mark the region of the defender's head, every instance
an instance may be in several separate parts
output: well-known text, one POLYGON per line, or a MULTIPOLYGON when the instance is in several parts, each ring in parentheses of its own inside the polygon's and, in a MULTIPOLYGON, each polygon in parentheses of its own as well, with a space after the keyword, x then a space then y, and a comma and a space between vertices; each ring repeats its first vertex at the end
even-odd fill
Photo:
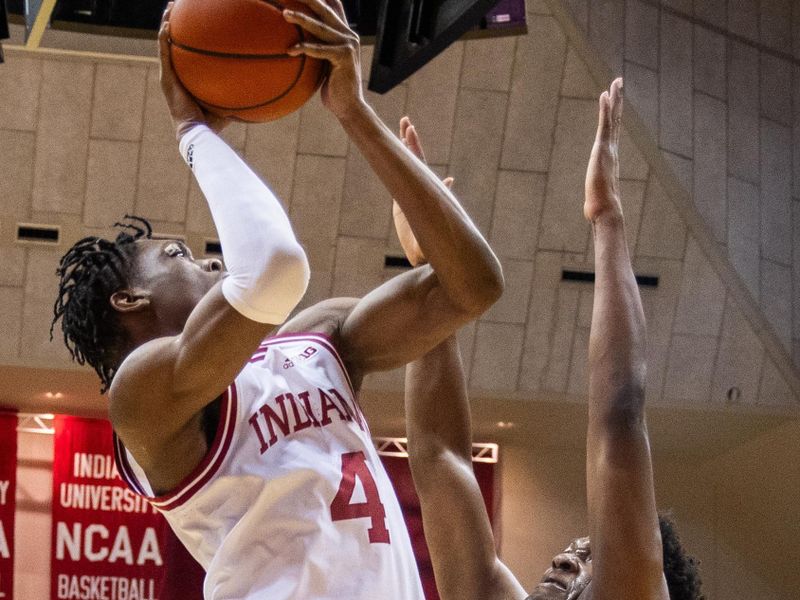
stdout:
MULTIPOLYGON (((575 600, 584 597, 584 592, 591 586, 592 570, 592 559, 590 538, 577 538, 561 553, 554 557, 552 565, 546 572, 527 600, 575 600)), ((664 573, 671 600, 704 600, 701 591, 701 580, 698 572, 696 559, 687 554, 680 541, 673 521, 669 513, 663 513, 658 515, 662 542, 664 573)))
POLYGON ((551 566, 545 573, 540 583, 535 587, 528 600, 573 600, 580 597, 591 581, 592 573, 592 560, 590 540, 588 537, 574 539, 565 550, 554 557, 551 566))
POLYGON ((50 337, 59 318, 65 343, 75 361, 92 365, 101 380, 103 393, 107 390, 120 363, 135 346, 157 337, 178 334, 183 328, 190 313, 204 295, 223 276, 222 264, 218 259, 195 260, 186 245, 176 240, 152 240, 152 227, 144 218, 126 216, 123 223, 114 224, 121 231, 113 241, 90 236, 79 241, 62 257, 57 273, 60 279, 50 337))

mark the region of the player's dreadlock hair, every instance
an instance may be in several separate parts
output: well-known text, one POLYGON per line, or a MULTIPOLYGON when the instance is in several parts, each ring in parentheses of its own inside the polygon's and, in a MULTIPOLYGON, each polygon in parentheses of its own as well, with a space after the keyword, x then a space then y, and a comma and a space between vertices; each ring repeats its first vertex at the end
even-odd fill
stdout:
POLYGON ((698 571, 698 561, 693 557, 688 555, 682 545, 670 513, 659 513, 659 523, 662 539, 664 572, 669 592, 670 600, 704 600, 701 591, 701 581, 698 571))
POLYGON ((60 277, 58 294, 54 307, 54 316, 50 330, 51 341, 56 323, 60 319, 65 344, 74 361, 82 365, 87 363, 95 369, 102 383, 101 392, 105 393, 108 389, 118 366, 118 352, 125 339, 125 333, 119 325, 118 315, 108 300, 113 293, 129 284, 134 254, 134 241, 142 238, 149 239, 152 235, 152 228, 148 220, 126 214, 122 222, 115 223, 114 227, 121 229, 114 242, 93 236, 84 238, 74 244, 62 258, 56 273, 60 277))

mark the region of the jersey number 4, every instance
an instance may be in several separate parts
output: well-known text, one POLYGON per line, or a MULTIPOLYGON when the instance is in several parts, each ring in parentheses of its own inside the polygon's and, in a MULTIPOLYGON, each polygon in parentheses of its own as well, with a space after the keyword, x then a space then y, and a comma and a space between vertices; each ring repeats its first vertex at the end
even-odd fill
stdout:
POLYGON ((385 525, 385 510, 380 498, 377 486, 368 468, 364 454, 360 452, 342 453, 342 477, 338 491, 330 506, 333 521, 347 520, 367 517, 371 519, 371 526, 368 530, 369 539, 370 543, 390 543, 389 532, 385 525), (352 502, 357 477, 360 481, 367 501, 356 503, 352 502))

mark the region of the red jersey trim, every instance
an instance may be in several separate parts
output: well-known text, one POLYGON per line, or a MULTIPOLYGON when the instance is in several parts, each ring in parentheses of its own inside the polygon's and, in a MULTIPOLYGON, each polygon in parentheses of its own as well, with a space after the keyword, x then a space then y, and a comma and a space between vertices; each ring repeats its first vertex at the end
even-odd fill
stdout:
POLYGON ((156 508, 163 511, 174 509, 182 505, 207 483, 219 469, 231 445, 236 424, 237 406, 237 389, 234 382, 226 391, 222 401, 221 414, 214 440, 211 447, 199 465, 177 485, 175 489, 165 494, 157 496, 151 496, 146 493, 129 462, 127 451, 122 442, 115 433, 115 457, 120 475, 133 490, 143 496, 156 508))

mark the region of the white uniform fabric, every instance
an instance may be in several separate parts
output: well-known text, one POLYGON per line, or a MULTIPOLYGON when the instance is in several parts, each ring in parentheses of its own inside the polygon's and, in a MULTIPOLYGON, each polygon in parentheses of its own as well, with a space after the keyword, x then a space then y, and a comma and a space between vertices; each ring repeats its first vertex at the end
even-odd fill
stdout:
POLYGON ((207 600, 281 600, 285 599, 376 600, 420 600, 424 598, 408 533, 393 489, 379 459, 341 359, 327 336, 311 333, 271 337, 264 342, 224 395, 216 438, 203 463, 172 492, 155 498, 145 475, 118 438, 114 438, 119 472, 133 489, 146 497, 163 513, 188 550, 207 571, 203 594, 207 600))
POLYGON ((302 298, 308 285, 310 272, 306 255, 295 237, 289 220, 281 204, 269 188, 224 141, 206 126, 198 124, 183 136, 180 142, 180 151, 192 171, 206 199, 219 235, 228 274, 222 285, 222 293, 231 306, 247 318, 262 323, 281 324, 302 298))

